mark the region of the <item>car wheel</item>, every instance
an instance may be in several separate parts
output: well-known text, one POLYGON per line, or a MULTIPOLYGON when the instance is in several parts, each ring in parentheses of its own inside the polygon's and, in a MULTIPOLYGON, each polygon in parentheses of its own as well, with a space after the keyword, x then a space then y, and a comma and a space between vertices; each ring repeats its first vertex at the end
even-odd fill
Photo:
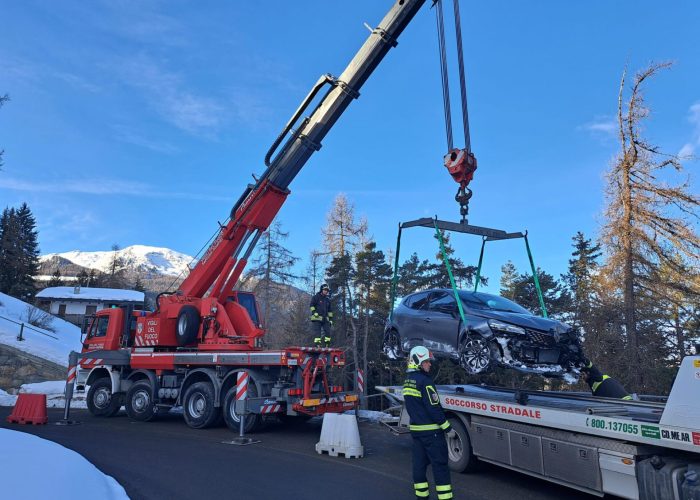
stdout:
POLYGON ((478 460, 473 453, 468 432, 460 419, 450 416, 449 420, 451 427, 456 431, 456 437, 451 439, 447 437, 448 457, 448 465, 451 470, 457 472, 469 472, 474 470, 477 466, 478 460))
POLYGON ((383 352, 389 359, 394 360, 400 359, 402 352, 400 342, 400 338, 397 330, 392 328, 386 332, 384 339, 383 346, 383 352))
POLYGON ((112 394, 112 383, 111 379, 107 377, 103 377, 91 384, 87 397, 87 403, 88 409, 93 416, 104 417, 111 417, 117 414, 122 405, 121 403, 122 393, 112 394))
POLYGON ((492 352, 490 342, 479 335, 473 334, 467 336, 460 346, 459 357, 459 364, 468 374, 480 374, 488 372, 493 367, 492 352))

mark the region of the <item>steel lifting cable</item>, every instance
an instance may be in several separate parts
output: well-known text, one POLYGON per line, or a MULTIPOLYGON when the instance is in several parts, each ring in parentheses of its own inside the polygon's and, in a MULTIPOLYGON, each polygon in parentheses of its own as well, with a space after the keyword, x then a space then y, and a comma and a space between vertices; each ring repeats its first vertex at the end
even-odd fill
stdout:
MULTIPOLYGON (((444 17, 443 13, 442 0, 436 0, 436 14, 438 41, 440 55, 441 75, 446 131, 449 152, 453 149, 453 139, 451 109, 451 104, 449 92, 449 83, 446 50, 444 27, 444 17)), ((457 53, 459 74, 460 88, 462 119, 465 142, 465 148, 467 152, 471 152, 470 134, 466 90, 466 79, 464 67, 463 52, 463 46, 461 28, 459 4, 459 0, 453 0, 453 4, 455 20, 455 32, 457 44, 457 53)))
POLYGON ((448 149, 450 152, 453 148, 452 120, 451 115, 451 106, 449 92, 449 84, 446 55, 445 39, 442 0, 436 0, 436 14, 438 41, 440 56, 441 75, 445 121, 448 149))
POLYGON ((454 13, 455 19, 455 27, 457 47, 458 66, 459 70, 460 86, 464 135, 465 139, 465 148, 467 152, 471 152, 470 136, 466 89, 466 79, 465 75, 463 53, 461 27, 459 4, 459 0, 453 0, 454 13))

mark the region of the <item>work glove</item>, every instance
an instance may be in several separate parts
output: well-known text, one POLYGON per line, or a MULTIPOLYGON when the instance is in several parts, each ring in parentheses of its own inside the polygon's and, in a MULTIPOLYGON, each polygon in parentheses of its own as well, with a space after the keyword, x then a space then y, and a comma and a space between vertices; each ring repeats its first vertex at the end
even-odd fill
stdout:
POLYGON ((451 439, 455 439, 457 438, 457 434, 455 430, 453 428, 449 428, 451 429, 446 433, 446 438, 451 439))

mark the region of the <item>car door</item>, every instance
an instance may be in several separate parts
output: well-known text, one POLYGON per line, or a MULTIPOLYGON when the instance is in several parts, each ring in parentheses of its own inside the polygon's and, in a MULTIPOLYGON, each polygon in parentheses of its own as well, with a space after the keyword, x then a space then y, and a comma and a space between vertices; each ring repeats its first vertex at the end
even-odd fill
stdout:
POLYGON ((400 308, 401 312, 397 318, 397 322, 399 334, 403 340, 408 342, 409 346, 419 345, 422 341, 425 327, 424 316, 429 297, 429 291, 417 293, 408 297, 404 303, 405 307, 400 308))
POLYGON ((453 293, 447 291, 439 290, 431 293, 424 316, 425 327, 426 344, 431 344, 433 349, 448 353, 456 351, 457 345, 459 317, 457 313, 457 306, 453 293))

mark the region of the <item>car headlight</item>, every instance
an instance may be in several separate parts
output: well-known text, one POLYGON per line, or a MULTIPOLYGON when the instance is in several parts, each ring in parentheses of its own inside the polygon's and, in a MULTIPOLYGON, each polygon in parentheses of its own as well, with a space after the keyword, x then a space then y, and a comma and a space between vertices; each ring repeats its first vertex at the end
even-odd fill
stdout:
POLYGON ((525 335, 526 333, 525 329, 521 327, 511 324, 505 323, 495 320, 488 320, 489 327, 494 331, 516 334, 525 335))

